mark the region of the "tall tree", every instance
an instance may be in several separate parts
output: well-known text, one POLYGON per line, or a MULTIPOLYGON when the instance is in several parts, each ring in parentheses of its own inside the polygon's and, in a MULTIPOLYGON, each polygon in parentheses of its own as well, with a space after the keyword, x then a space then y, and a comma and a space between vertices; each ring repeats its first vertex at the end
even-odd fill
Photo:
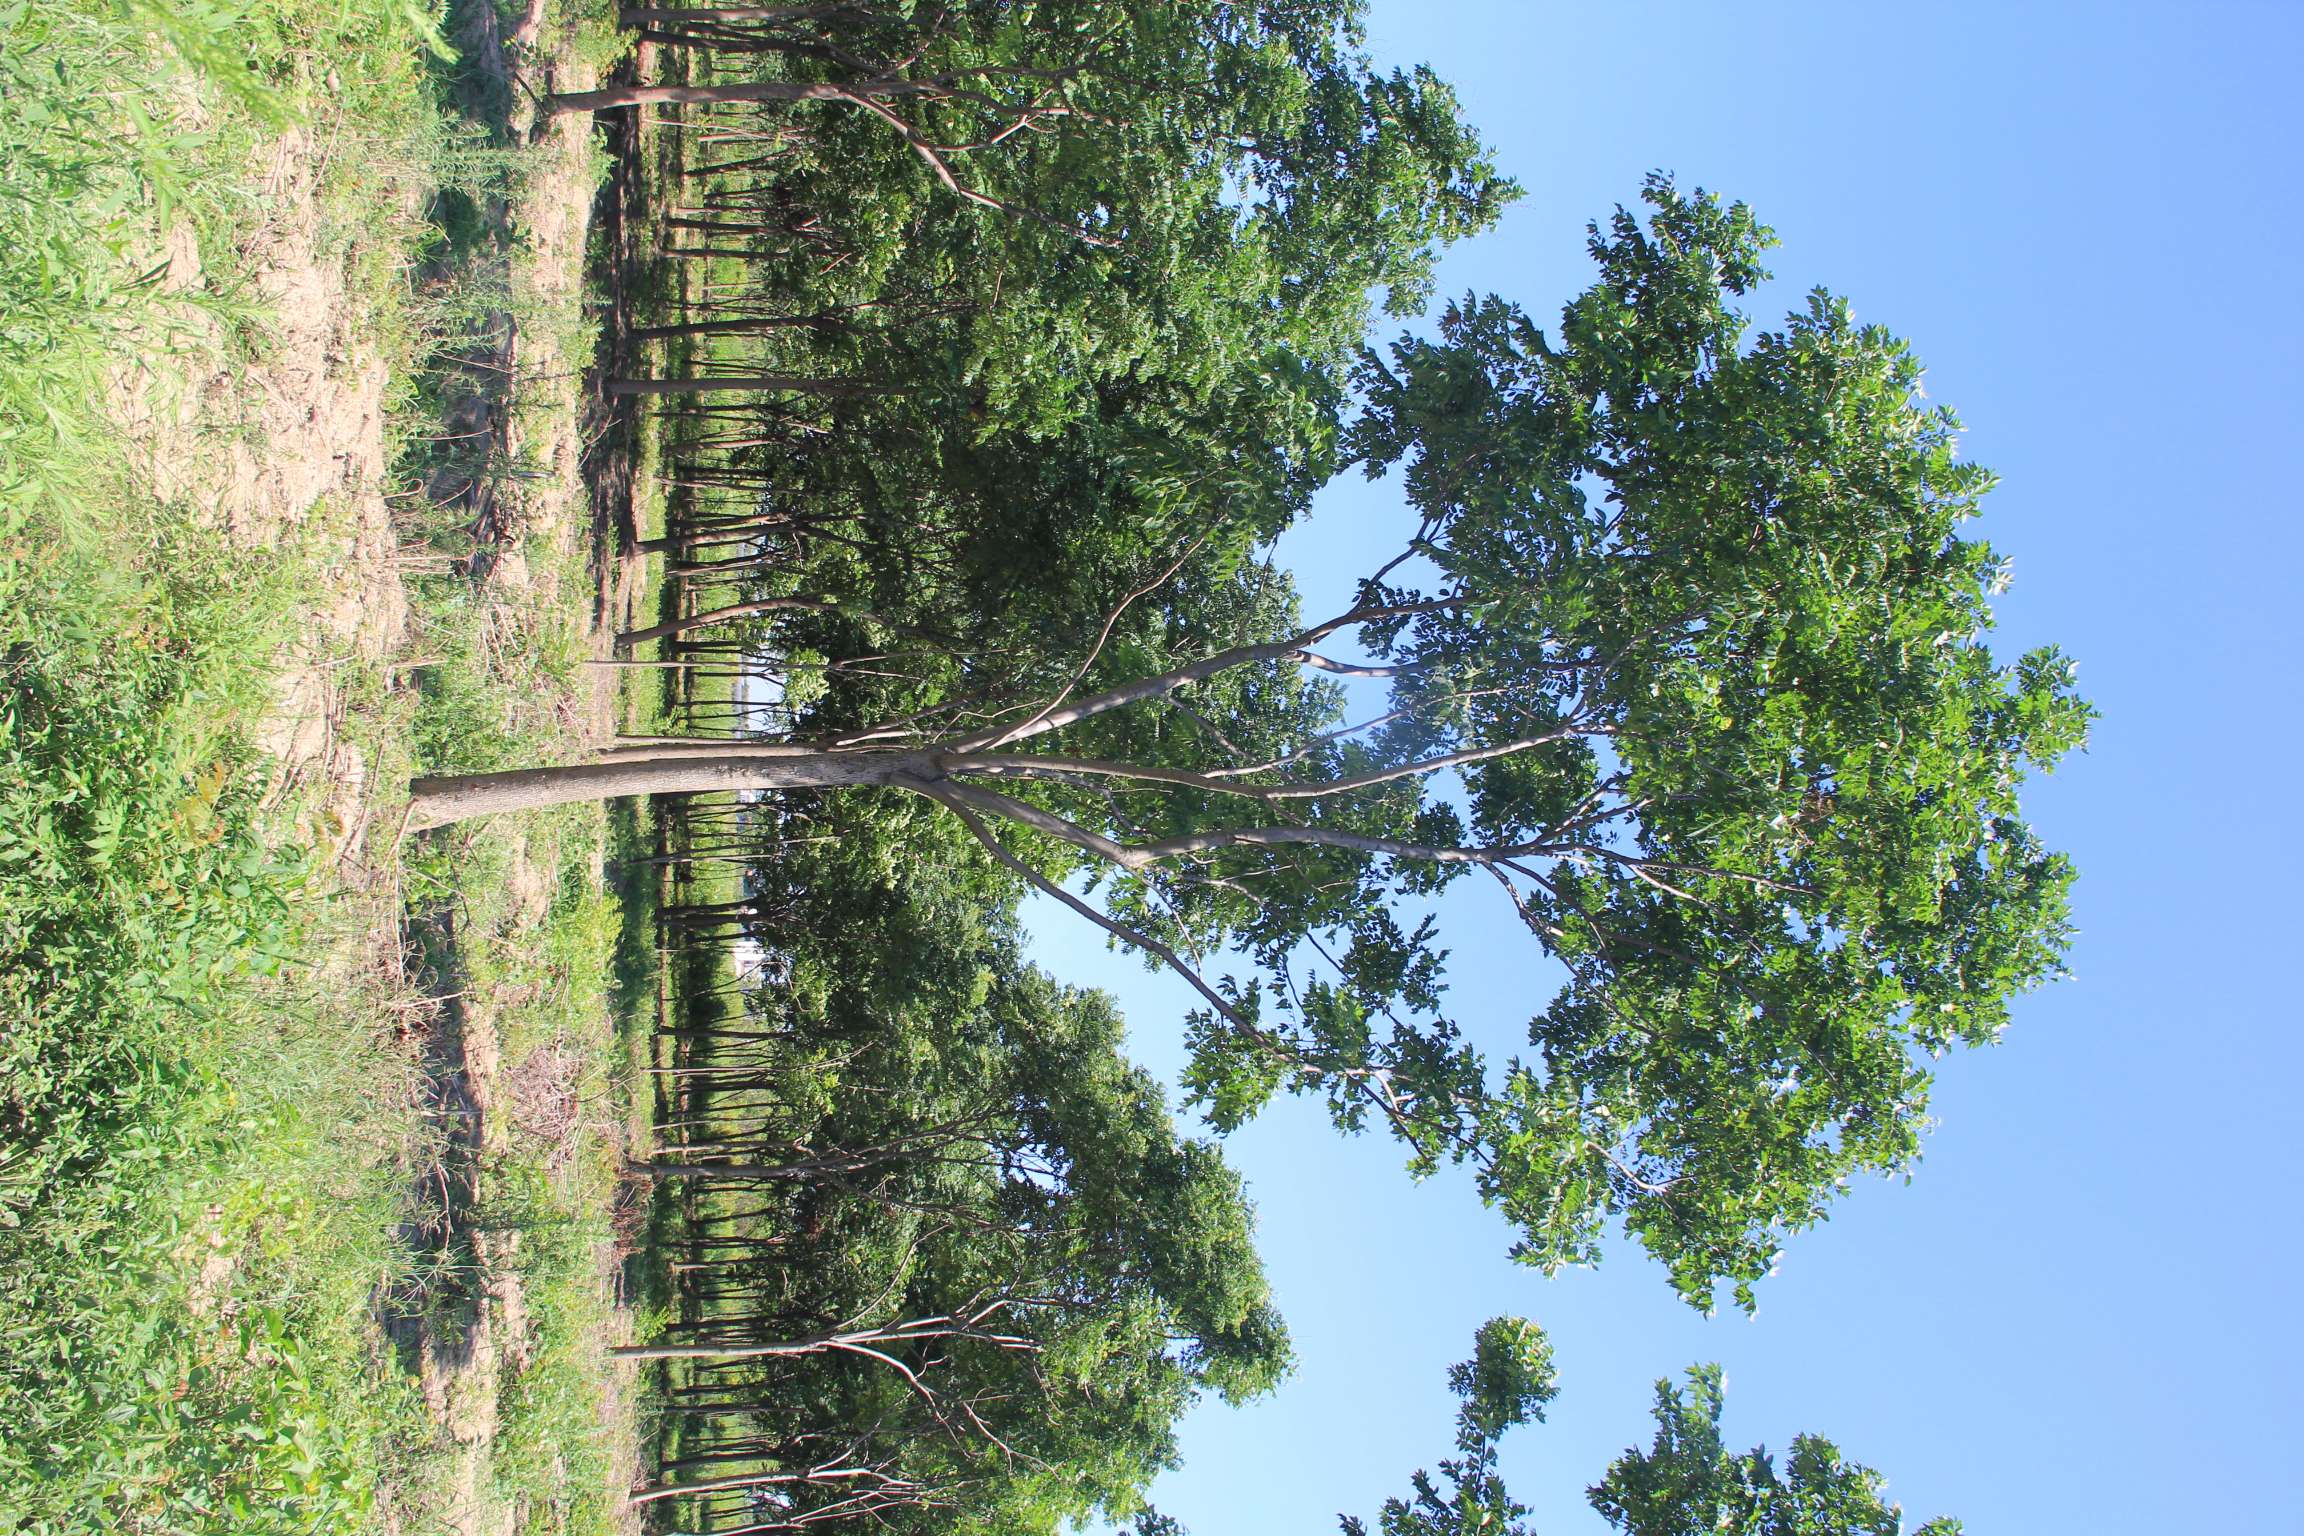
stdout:
POLYGON ((1591 1261, 1608 1218, 1621 1217, 1702 1306, 1724 1280, 1746 1306, 1787 1232, 1817 1220, 1851 1174, 1906 1166, 1925 1122, 1926 1055, 1999 1035, 2011 995, 2059 972, 2070 870, 2021 819, 2021 782, 2082 742, 2090 713, 2053 647, 2001 664, 1985 642, 2004 566, 1961 532, 1991 480, 1955 457, 1956 422, 1918 399, 1919 367, 1904 344, 1819 292, 1779 330, 1754 336, 1732 301, 1758 280, 1769 236, 1744 209, 1658 181, 1590 241, 1601 278, 1565 312, 1556 341, 1495 299, 1452 308, 1436 342, 1405 341, 1364 370, 1370 407, 1353 440, 1373 470, 1401 462, 1414 526, 1341 614, 1303 626, 1280 578, 1257 567, 1211 579, 1201 619, 1172 608, 1023 698, 972 696, 963 659, 945 700, 906 719, 790 740, 639 749, 583 764, 417 782, 416 822, 631 793, 884 787, 948 810, 1000 863, 1192 979, 1208 1005, 1192 1022, 1190 1084, 1221 1126, 1237 1125, 1280 1088, 1325 1093, 1340 1127, 1385 1122, 1422 1168, 1467 1159, 1538 1265, 1591 1261), (1439 935, 1422 903, 1466 873, 1489 881, 1567 978, 1530 1026, 1534 1055, 1492 1069, 1444 1009, 1439 935), (1247 979, 1202 977, 1196 964, 1230 944, 1256 963, 1247 979), (1058 883, 1078 871, 1102 883, 1101 909, 1058 883), (1389 687, 1386 701, 1346 715, 1366 682, 1389 687))

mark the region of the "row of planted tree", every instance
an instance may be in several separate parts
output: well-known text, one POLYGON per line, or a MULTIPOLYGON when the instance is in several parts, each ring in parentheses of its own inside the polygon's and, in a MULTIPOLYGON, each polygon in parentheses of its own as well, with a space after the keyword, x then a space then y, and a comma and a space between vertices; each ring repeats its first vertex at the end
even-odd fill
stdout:
MULTIPOLYGON (((659 797, 670 973, 653 1181, 662 1327, 629 1352, 660 1374, 660 1460, 638 1500, 675 1530, 1050 1530, 1069 1517, 1136 1518, 1191 1399, 1261 1391, 1288 1367, 1239 1181, 1125 1060, 1111 1007, 1024 964, 1012 914, 1031 887, 1198 988, 1186 1089, 1223 1132, 1283 1090, 1324 1098, 1340 1130, 1386 1129, 1418 1168, 1464 1161, 1539 1267, 1589 1260, 1612 1227, 1640 1240, 1696 1305, 1750 1289, 1853 1174, 1903 1167, 1918 1147, 1930 1052, 1996 1037, 2013 993, 2056 972, 2069 873, 2021 821, 2021 779, 2080 741, 2089 715, 2053 651, 1998 666, 1983 643, 1998 564, 1957 532, 1990 480, 1953 456, 1954 422, 1918 402, 1910 353, 1824 295, 1755 339, 1737 309, 1770 238, 1745 209, 1659 181, 1591 236, 1598 277, 1549 334, 1504 300, 1469 298, 1382 354, 1365 350, 1372 305, 1417 314, 1439 246, 1484 228, 1513 195, 1435 78, 1374 69, 1358 52, 1355 0, 859 2, 638 7, 639 79, 556 104, 641 118, 660 250, 617 330, 645 358, 606 386, 643 402, 665 505, 661 620, 624 636, 628 662, 660 672, 678 725, 583 762, 417 783, 417 823, 624 793, 659 797), (1430 902, 1458 879, 1492 888, 1561 978, 1516 1056, 1495 1022, 1451 1015, 1430 902), (1337 610, 1308 622, 1269 545, 1330 475, 1399 468, 1404 516, 1337 610)), ((1657 1445, 1610 1468, 1593 1501, 1624 1530, 1895 1531, 1875 1476, 1809 1439, 1783 1465, 1721 1449, 1716 1380, 1661 1396, 1657 1445)), ((1499 1319, 1459 1371, 1458 1457, 1383 1512, 1387 1536, 1511 1527, 1493 1442, 1552 1393, 1542 1332, 1499 1319)))
MULTIPOLYGON (((1157 1086, 1121 1056, 1120 1023, 1102 996, 1068 990, 1020 962, 1006 893, 963 848, 847 794, 804 806, 759 802, 732 816, 667 819, 673 857, 745 857, 742 897, 669 906, 663 931, 677 999, 660 1055, 658 1146, 642 1171, 655 1181, 665 1324, 632 1352, 661 1371, 660 1463, 645 1502, 682 1501, 675 1528, 716 1531, 886 1527, 1040 1529, 1101 1506, 1127 1513, 1170 1450, 1173 1420, 1197 1390, 1249 1393, 1275 1380, 1288 1359, 1250 1238, 1251 1217, 1239 1183, 1212 1146, 1179 1137, 1157 1086)), ((728 882, 670 881, 675 893, 728 882)))

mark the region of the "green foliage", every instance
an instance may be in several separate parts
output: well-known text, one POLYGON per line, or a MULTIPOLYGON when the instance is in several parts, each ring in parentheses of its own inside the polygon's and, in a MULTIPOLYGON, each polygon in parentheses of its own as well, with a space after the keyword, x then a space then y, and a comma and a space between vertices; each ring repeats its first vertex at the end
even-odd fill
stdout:
MULTIPOLYGON (((1846 1460, 1832 1443, 1811 1435, 1796 1436, 1782 1473, 1764 1448, 1733 1455, 1724 1448, 1719 1427, 1724 1381, 1718 1366, 1691 1367, 1685 1394, 1667 1380, 1657 1382, 1655 1441, 1649 1451, 1626 1450, 1589 1494, 1594 1507, 1627 1536, 1898 1536, 1903 1529, 1901 1509, 1883 1498, 1885 1480, 1874 1470, 1846 1460)), ((1917 1528, 1913 1536, 1955 1536, 1963 1528, 1957 1520, 1937 1519, 1917 1528)))
POLYGON ((1460 1440, 1499 1438, 1508 1427, 1543 1419, 1545 1407, 1558 1391, 1549 1339, 1540 1327, 1522 1318, 1499 1317, 1485 1323, 1476 1335, 1475 1357, 1450 1369, 1450 1386, 1462 1402, 1460 1440))
POLYGON ((1522 1223, 1541 1262, 1588 1258, 1596 1213, 1619 1209, 1694 1300, 1726 1277, 1746 1304, 1782 1232, 1817 1218, 1828 1190, 1857 1170, 1901 1167, 1914 1153, 1927 1080, 1912 1054, 1997 1038, 2012 994, 2059 972, 2070 870, 2020 820, 2019 784, 2082 742, 2090 711, 2071 691, 2071 665, 2050 648, 2001 666, 1983 641, 2001 568, 1988 546, 1959 537, 1992 477, 1955 459, 1955 419, 1918 401, 1919 368, 1904 343, 1822 294, 1749 347, 1731 299, 1757 278, 1767 235, 1746 212, 1653 180, 1646 224, 1625 212, 1591 242, 1602 281, 1566 310, 1556 347, 1497 300, 1451 309, 1437 343, 1403 342, 1364 378, 1372 402, 1357 443, 1375 468, 1413 451, 1406 492, 1427 523, 1419 545, 1458 599, 1378 647, 1406 668, 1395 699, 1417 722, 1389 754, 1485 743, 1510 732, 1550 743, 1464 769, 1467 834, 1488 847, 1567 838, 1574 851, 1519 897, 1521 914, 1572 977, 1533 1029, 1542 1067, 1517 1067, 1483 1137, 1497 1152, 1486 1187, 1522 1223), (1452 692, 1508 686, 1509 713, 1450 703, 1452 692))
POLYGON ((1414 1170, 1460 1159, 1523 1232, 1519 1256, 1542 1267, 1591 1262, 1612 1216, 1638 1235, 1700 1307, 1723 1281, 1745 1307, 1788 1233, 1816 1221, 1852 1174, 1909 1167, 1925 1120, 1928 1055, 1997 1038, 2014 994, 2060 973, 2071 869, 2022 820, 2021 784, 2082 743, 2091 713, 2053 647, 2001 664, 1985 643, 2002 568, 1987 546, 1960 536, 1991 477, 1956 460, 1954 419, 1921 403, 1909 349, 1824 296, 1756 339, 1730 301, 1756 278, 1766 235, 1744 210, 1652 181, 1647 223, 1625 212, 1591 241, 1602 279, 1567 309, 1557 344, 1497 299, 1451 308, 1435 341, 1407 340, 1365 366, 1353 448, 1376 472, 1402 459, 1415 530, 1339 623, 1298 639, 1284 583, 1251 569, 1185 588, 1180 604, 1228 587, 1237 651, 1165 615, 1174 649, 1111 648, 1077 687, 1083 719, 986 772, 1038 811, 961 789, 967 803, 1055 837, 1048 862, 1111 878, 1109 909, 1133 930, 1192 955, 1234 944, 1259 966, 1196 1023, 1190 1086, 1228 1128, 1280 1087, 1325 1093, 1345 1130, 1378 1116, 1409 1146, 1414 1170), (1567 980, 1530 1028, 1536 1056, 1492 1069, 1444 1010, 1440 935, 1418 904, 1469 871, 1492 879, 1567 980), (1356 632, 1391 697, 1347 724, 1346 691, 1306 674, 1352 669, 1309 648, 1334 631, 1356 632))
MULTIPOLYGON (((667 1252, 709 1271, 677 1297, 672 1338, 742 1343, 878 1327, 872 1347, 920 1375, 916 1389, 882 1358, 835 1350, 673 1372, 671 1398, 704 1391, 725 1405, 715 1417, 670 1419, 664 1483, 768 1475, 818 1463, 871 1468, 894 1489, 874 1516, 894 1528, 1052 1532, 1073 1519, 1134 1514, 1152 1477, 1175 1458, 1174 1421, 1202 1390, 1236 1401, 1266 1390, 1288 1366, 1288 1347, 1252 1244, 1253 1217, 1239 1180, 1211 1145, 1178 1136, 1156 1083, 1121 1057, 1121 1024, 1102 995, 1066 990, 1020 962, 1004 902, 969 859, 931 856, 950 827, 853 794, 778 805, 760 816, 791 845, 746 884, 773 913, 783 981, 747 990, 740 1012, 686 1008, 676 1069, 687 1075, 670 1154, 693 1168, 667 1252), (905 1341, 907 1319, 981 1315, 997 1323, 958 1338, 905 1341), (762 1158, 789 1170, 761 1180, 762 1158)), ((791 1518, 842 1509, 860 1485, 832 1477, 778 1494, 791 1518)), ((739 1508, 747 1493, 690 1494, 698 1523, 739 1508)), ((697 983, 724 988, 725 972, 703 970, 697 983)))
POLYGON ((317 992, 271 975, 313 935, 289 914, 304 878, 293 852, 273 852, 255 823, 262 788, 241 731, 268 700, 268 678, 249 662, 273 646, 285 583, 260 583, 244 561, 228 590, 191 533, 158 538, 152 586, 87 585, 115 605, 86 606, 54 588, 2 597, 6 686, 0 693, 0 1420, 0 1506, 40 1533, 212 1521, 247 1532, 359 1528, 414 1404, 373 1378, 361 1321, 388 1259, 384 1241, 398 1197, 391 1158, 405 1134, 372 1099, 381 1062, 317 992))
POLYGON ((1957 458, 1955 419, 1923 402, 1910 349, 1825 294, 1756 337, 1737 308, 1772 237, 1743 209, 1654 180, 1646 220, 1624 211, 1591 238, 1600 280, 1566 309, 1557 342, 1495 298, 1451 307, 1438 334, 1364 359, 1349 451, 1376 473, 1399 463, 1415 527, 1335 625, 1303 633, 1287 578, 1247 557, 1241 526, 1194 490, 1206 537, 1157 549, 1115 533, 1146 510, 1134 492, 1085 525, 1037 517, 1033 473, 1066 505, 1096 501, 1094 474, 1133 468, 1002 423, 981 447, 1016 464, 960 548, 794 526, 800 611, 771 628, 785 661, 808 660, 785 704, 805 738, 892 741, 890 778, 1004 825, 1020 862, 1049 880, 1086 873, 1131 941, 1190 959, 1236 948, 1257 971, 1208 989, 1186 1084, 1225 1131, 1282 1089, 1323 1093, 1343 1130, 1379 1119, 1407 1145, 1414 1172, 1461 1160, 1522 1232, 1518 1255, 1541 1267, 1593 1262, 1612 1221, 1638 1235, 1691 1303, 1709 1308, 1722 1284, 1746 1308, 1788 1234, 1818 1221, 1854 1175, 1909 1168, 1926 1122, 1927 1057, 1997 1038, 2014 995, 2060 973, 2071 870, 2023 820, 2022 784, 2083 743, 2091 713, 2052 646, 2002 663, 1986 644, 2004 566, 1964 532, 1992 478, 1957 458), (1468 871, 1490 878, 1567 980, 1529 1026, 1533 1055, 1492 1065, 1445 1008, 1442 937, 1421 905, 1468 871), (1361 706, 1330 674, 1388 679, 1385 706, 1361 706), (1038 553, 977 567, 1010 528, 1038 553), (1365 665, 1310 649, 1357 634, 1365 665))
MULTIPOLYGON (((1626 1450, 1587 1493, 1591 1503, 1623 1536, 1901 1536, 1901 1507, 1884 1500, 1881 1474, 1844 1458, 1832 1443, 1812 1435, 1797 1436, 1782 1473, 1764 1448, 1734 1455, 1726 1450, 1719 1429, 1724 1380, 1718 1365, 1691 1367, 1687 1392, 1659 1380, 1654 1411, 1657 1431, 1650 1450, 1626 1450)), ((1544 1332, 1524 1320, 1499 1318, 1481 1328, 1475 1361, 1453 1368, 1450 1384, 1460 1397, 1458 1458, 1440 1463, 1446 1487, 1422 1470, 1413 1474, 1411 1497, 1387 1499, 1379 1516, 1382 1536, 1534 1536, 1522 1519, 1529 1510, 1512 1499, 1497 1473, 1496 1441, 1504 1429, 1536 1417, 1556 1391, 1544 1332), (1506 1373, 1539 1389, 1530 1412, 1499 1416, 1482 1403, 1503 1354, 1528 1363, 1506 1373)), ((1912 1536, 1957 1536, 1963 1527, 1955 1520, 1937 1519, 1915 1529, 1912 1536)), ((1342 1515, 1344 1536, 1366 1536, 1362 1520, 1342 1515)))
POLYGON ((0 1001, 7 1022, 5 1205, 12 1226, 53 1202, 74 1179, 88 1148, 147 1099, 165 1105, 173 1088, 130 1065, 173 1025, 274 963, 288 941, 285 895, 296 873, 256 837, 250 823, 261 785, 230 725, 247 719, 262 683, 239 663, 268 637, 262 608, 200 589, 183 561, 168 561, 174 587, 148 593, 141 613, 56 612, 48 603, 13 603, 5 645, 7 688, 0 698, 0 1001))
MULTIPOLYGON (((1204 984, 1186 1087, 1227 1132, 1283 1089, 1324 1095, 1341 1130, 1385 1124, 1419 1173, 1465 1161, 1539 1267, 1592 1262, 1612 1224, 1636 1233, 1694 1305, 1739 1301, 1853 1175, 1909 1168, 1925 1125, 1929 1056, 1998 1037, 2013 995, 2059 973, 2070 870, 2024 823, 2021 785, 2083 742, 2090 713, 2053 649, 2001 663, 1985 643, 2003 567, 1964 531, 1991 479, 1957 459, 1955 420, 1922 402, 1910 350, 1824 293, 1758 335, 1738 308, 1772 239, 1747 210, 1660 180, 1591 237, 1599 278, 1548 336, 1501 299, 1451 306, 1434 338, 1361 354, 1373 285, 1397 314, 1422 302, 1436 245, 1486 225, 1507 193, 1438 81, 1368 68, 1353 5, 986 4, 936 9, 864 4, 659 38, 690 85, 840 84, 846 95, 714 111, 752 147, 708 163, 695 135, 676 147, 682 207, 657 383, 772 376, 749 405, 688 405, 664 424, 669 621, 626 637, 691 663, 775 672, 757 763, 881 759, 885 792, 803 792, 688 815, 718 855, 758 857, 748 878, 691 883, 684 937, 740 929, 775 976, 745 983, 724 951, 687 954, 675 1123, 722 1135, 669 1172, 694 1270, 667 1323, 682 1338, 795 1348, 666 1370, 671 1401, 711 1405, 667 1435, 666 1478, 740 1470, 676 1506, 695 1522, 836 1512, 815 1458, 861 1456, 904 1489, 850 1515, 1028 1530, 1093 1511, 1163 1527, 1139 1496, 1189 1395, 1259 1388, 1283 1359, 1228 1178, 1131 1085, 1094 1006, 1018 965, 1006 927, 1018 876, 1089 884, 1121 940, 1181 966, 1244 952, 1253 970, 1204 984), (1530 1024, 1527 1056, 1494 1063, 1449 1009, 1433 899, 1467 871, 1494 882, 1565 979, 1530 1024), (1410 511, 1398 560, 1372 559, 1352 612, 1311 631, 1260 548, 1344 462, 1401 471, 1410 511), (1017 1333, 902 1353, 935 1387, 822 1340, 991 1303, 1017 1333), (985 1407, 975 1430, 930 1437, 936 1395, 985 1407)), ((1552 1396, 1542 1333, 1499 1319, 1457 1373, 1460 1455, 1383 1512, 1385 1536, 1520 1529, 1493 1443, 1552 1396)))
POLYGON ((104 395, 105 369, 132 345, 129 321, 149 316, 158 287, 157 253, 144 243, 147 200, 165 220, 194 195, 188 175, 215 137, 168 120, 163 104, 179 77, 171 57, 106 9, 55 0, 15 0, 0 11, 0 152, 12 173, 0 181, 0 537, 14 542, 37 511, 51 516, 69 508, 104 427, 94 408, 104 395))
POLYGON ((837 102, 773 108, 773 153, 689 174, 686 194, 724 211, 680 245, 727 252, 717 304, 666 317, 720 328, 673 341, 670 376, 761 373, 825 381, 826 388, 763 401, 751 446, 731 458, 790 497, 806 558, 779 563, 770 592, 829 593, 998 655, 988 680, 1010 684, 1050 652, 1014 643, 1041 634, 1078 652, 1116 598, 1197 542, 1207 570, 1229 570, 1298 512, 1333 469, 1348 371, 1366 332, 1372 287, 1413 308, 1440 245, 1487 226, 1514 193, 1428 73, 1380 75, 1359 51, 1357 3, 1135 6, 1105 0, 1002 2, 924 10, 868 4, 747 31, 743 51, 666 50, 711 85, 764 77, 857 86, 869 60, 908 59, 908 76, 1049 80, 1029 131, 1009 131, 981 91, 900 104, 924 143, 976 145, 952 161, 993 208, 959 199, 882 116, 837 102))
MULTIPOLYGON (((1474 1358, 1450 1368, 1449 1381, 1459 1400, 1456 1458, 1439 1463, 1446 1490, 1424 1469, 1413 1473, 1411 1497, 1386 1499, 1378 1520, 1382 1536, 1527 1536, 1519 1521, 1528 1511, 1510 1497, 1498 1473, 1496 1442, 1507 1428, 1543 1419, 1545 1407, 1558 1392, 1548 1337, 1540 1327, 1522 1318, 1501 1317, 1489 1320, 1476 1333, 1474 1358)), ((1365 1524, 1354 1516, 1339 1517, 1344 1536, 1365 1536, 1365 1524)))

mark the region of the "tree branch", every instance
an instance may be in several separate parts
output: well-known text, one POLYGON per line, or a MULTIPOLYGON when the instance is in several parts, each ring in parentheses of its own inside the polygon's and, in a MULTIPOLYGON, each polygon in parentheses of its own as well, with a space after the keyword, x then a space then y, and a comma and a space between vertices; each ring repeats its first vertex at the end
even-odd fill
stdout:
POLYGON ((1267 1038, 1165 943, 1111 919, 1058 884, 1047 879, 1007 849, 962 802, 954 786, 917 782, 906 785, 946 806, 1000 863, 1123 943, 1159 958, 1196 990, 1222 1017, 1257 1038, 1267 1038))
POLYGON ((1191 542, 1177 558, 1152 581, 1132 591, 1107 614, 1097 638, 1087 656, 1064 686, 1048 704, 1026 721, 985 745, 994 750, 1034 732, 1034 728, 1067 698, 1085 677, 1105 648, 1118 621, 1135 602, 1164 586, 1207 540, 1212 529, 1191 542))
POLYGON ((1029 729, 991 732, 943 744, 948 751, 963 752, 986 748, 1049 732, 1091 717, 1163 695, 1238 667, 1262 661, 1283 659, 1339 630, 1384 618, 1445 610, 1463 605, 1462 599, 1450 598, 1390 606, 1357 608, 1281 641, 1234 647, 1160 674, 1141 679, 1045 713, 1029 729))

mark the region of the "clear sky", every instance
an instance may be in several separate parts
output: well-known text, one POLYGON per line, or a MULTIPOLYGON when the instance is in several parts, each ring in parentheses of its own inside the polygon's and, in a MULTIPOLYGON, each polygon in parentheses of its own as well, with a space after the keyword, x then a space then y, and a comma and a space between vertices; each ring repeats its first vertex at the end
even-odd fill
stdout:
MULTIPOLYGON (((2023 1000, 2006 1044, 1947 1062, 1934 1100, 1940 1126, 1912 1185, 1861 1185, 1827 1225, 1796 1240, 1756 1319, 1696 1316, 1634 1247, 1619 1242, 1602 1268, 1548 1279, 1506 1261, 1507 1230, 1457 1177, 1411 1186, 1387 1140, 1341 1141, 1311 1102, 1284 1101, 1229 1143, 1261 1206, 1263 1247, 1303 1360, 1289 1384, 1245 1411, 1205 1405, 1184 1427, 1185 1465, 1155 1495, 1199 1536, 1332 1531, 1338 1509, 1364 1514, 1448 1451, 1452 1407, 1443 1376, 1485 1316, 1521 1312, 1553 1332, 1564 1388, 1550 1420, 1506 1440, 1505 1471, 1544 1536, 1603 1532, 1581 1493, 1619 1449, 1647 1438, 1651 1381, 1699 1360, 1726 1365, 1731 1443, 1777 1446, 1812 1430, 1887 1473, 1910 1518, 1959 1514, 1973 1533, 2304 1532, 2304 1113, 2294 928, 2299 859, 2299 486, 2304 484, 2304 231, 2295 158, 2304 146, 2304 3, 1874 5, 1375 0, 1372 44, 1381 62, 1434 64, 1527 192, 1498 230, 1450 256, 1441 291, 1496 290, 1547 319, 1588 280, 1583 222, 1632 197, 1652 166, 1751 204, 1784 240, 1754 315, 1770 321, 1814 283, 1915 341, 1931 395, 1969 424, 1968 452, 2004 477, 1980 531, 2016 563, 1998 645, 2064 644, 2102 715, 2090 752, 2032 790, 2036 822, 2078 862, 2076 979, 2023 1000)), ((1523 934, 1467 891, 1448 908, 1453 1011, 1501 1055, 1516 1046, 1552 980, 1523 934)), ((1043 964, 1121 996, 1140 1058, 1172 1074, 1186 996, 1044 901, 1028 909, 1043 964)), ((1343 482, 1281 546, 1319 612, 1348 592, 1354 557, 1401 537, 1390 490, 1343 482)))

